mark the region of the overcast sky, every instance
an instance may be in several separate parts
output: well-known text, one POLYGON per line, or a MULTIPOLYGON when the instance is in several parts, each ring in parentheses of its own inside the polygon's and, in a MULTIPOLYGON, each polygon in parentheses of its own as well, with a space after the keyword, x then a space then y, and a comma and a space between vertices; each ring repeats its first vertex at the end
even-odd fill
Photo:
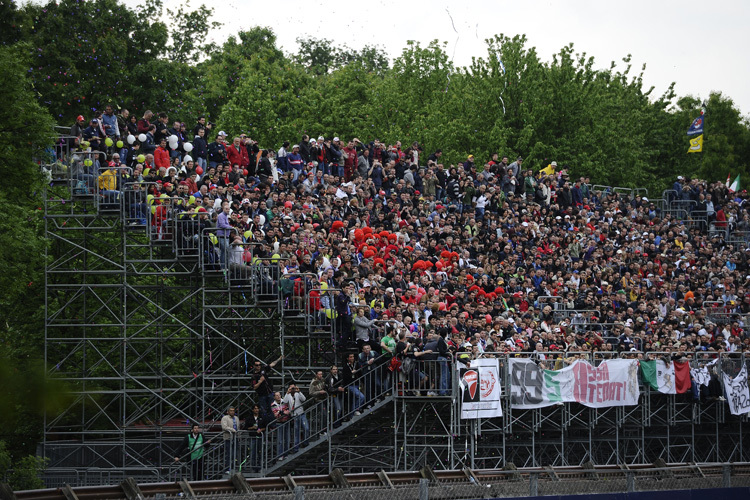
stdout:
MULTIPOLYGON (((434 38, 448 42, 446 49, 456 65, 468 65, 473 57, 484 57, 486 53, 485 39, 502 32, 507 35, 526 34, 529 46, 535 46, 543 60, 547 61, 564 45, 574 42, 576 50, 595 57, 597 67, 603 68, 629 54, 633 55, 633 70, 639 71, 643 63, 647 64, 644 81, 646 87, 655 86, 654 95, 658 97, 674 80, 678 96, 689 94, 705 99, 714 89, 732 98, 745 117, 750 114, 750 67, 748 53, 750 46, 750 0, 719 0, 711 2, 690 0, 631 0, 625 3, 602 0, 567 0, 563 1, 523 0, 467 0, 463 2, 447 2, 420 0, 326 1, 299 1, 203 0, 206 5, 215 9, 215 18, 225 24, 212 37, 221 44, 229 35, 260 24, 273 29, 277 36, 279 46, 288 53, 296 51, 295 38, 300 37, 328 38, 338 45, 344 43, 357 50, 368 44, 381 45, 391 58, 398 56, 408 40, 415 40, 425 45, 434 38)), ((176 6, 185 0, 165 0, 165 7, 176 6)), ((138 4, 138 0, 124 0, 131 8, 138 4)), ((201 0, 193 0, 191 6, 199 5, 201 0)))

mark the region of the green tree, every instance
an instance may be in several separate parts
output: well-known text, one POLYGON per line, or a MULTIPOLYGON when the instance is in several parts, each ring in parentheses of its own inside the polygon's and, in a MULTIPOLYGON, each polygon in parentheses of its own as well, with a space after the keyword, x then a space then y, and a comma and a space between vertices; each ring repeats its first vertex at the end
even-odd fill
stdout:
POLYGON ((168 16, 173 19, 174 23, 170 31, 171 43, 168 50, 170 60, 178 63, 197 62, 201 56, 207 55, 216 49, 215 43, 204 43, 210 31, 219 28, 223 23, 211 20, 214 12, 214 8, 209 8, 202 4, 195 10, 189 10, 190 4, 189 0, 178 6, 176 11, 167 8, 168 16))
POLYGON ((197 66, 202 77, 197 80, 199 87, 197 91, 204 104, 204 113, 214 120, 218 119, 224 106, 232 97, 244 77, 244 73, 254 59, 260 65, 260 61, 271 66, 286 63, 286 57, 276 45, 276 37, 271 29, 257 27, 246 31, 242 31, 236 36, 231 36, 223 45, 221 50, 216 52, 206 61, 197 66))
POLYGON ((5 105, 0 108, 0 175, 9 180, 0 191, 0 202, 10 216, 0 219, 0 243, 4 251, 0 254, 0 285, 4 292, 0 300, 0 341, 2 345, 2 356, 0 360, 0 378, 4 387, 0 401, 0 433, 14 452, 34 452, 36 441, 40 434, 46 395, 51 396, 43 383, 45 370, 40 364, 43 354, 43 314, 44 302, 43 279, 44 259, 46 243, 43 238, 43 178, 40 168, 32 159, 48 156, 47 146, 51 144, 53 120, 39 103, 27 77, 28 47, 24 45, 0 46, 0 63, 4 70, 0 74, 0 87, 5 105))

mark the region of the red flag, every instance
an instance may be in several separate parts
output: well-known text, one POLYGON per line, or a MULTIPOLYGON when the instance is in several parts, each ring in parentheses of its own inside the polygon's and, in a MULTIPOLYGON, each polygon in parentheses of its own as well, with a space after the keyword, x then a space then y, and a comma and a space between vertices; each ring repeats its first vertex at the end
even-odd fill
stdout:
POLYGON ((675 378, 675 385, 677 393, 684 393, 689 392, 691 388, 690 367, 689 362, 674 362, 675 378))

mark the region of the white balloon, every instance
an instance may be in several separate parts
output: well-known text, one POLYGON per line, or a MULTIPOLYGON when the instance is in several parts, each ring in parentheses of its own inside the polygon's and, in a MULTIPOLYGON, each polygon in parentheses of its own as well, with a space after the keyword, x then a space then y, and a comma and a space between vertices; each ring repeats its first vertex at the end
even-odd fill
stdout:
POLYGON ((127 137, 127 142, 132 145, 135 142, 136 138, 134 136, 129 134, 127 137))
POLYGON ((138 140, 141 142, 145 142, 147 138, 146 136, 147 135, 142 133, 138 136, 138 140))
POLYGON ((178 140, 177 136, 171 135, 168 140, 170 147, 172 147, 174 149, 178 144, 178 140))
POLYGON ((193 150, 193 146, 191 143, 187 142, 183 144, 183 147, 184 151, 189 153, 190 152, 193 150))
POLYGON ((183 159, 183 164, 187 164, 189 161, 193 161, 192 157, 189 155, 185 155, 183 159))

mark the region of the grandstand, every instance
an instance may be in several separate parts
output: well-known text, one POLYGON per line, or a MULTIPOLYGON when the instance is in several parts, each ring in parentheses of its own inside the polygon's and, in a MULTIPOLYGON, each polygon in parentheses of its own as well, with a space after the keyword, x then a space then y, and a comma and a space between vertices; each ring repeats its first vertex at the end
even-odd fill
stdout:
MULTIPOLYGON (((681 179, 678 188, 653 199, 642 189, 567 183, 565 171, 535 179, 542 196, 524 190, 526 173, 510 179, 501 163, 488 163, 483 170, 469 163, 445 169, 446 178, 429 181, 438 164, 411 167, 399 150, 369 147, 357 152, 373 167, 363 180, 347 168, 346 184, 331 169, 310 192, 292 180, 294 167, 280 166, 278 177, 258 178, 240 172, 240 189, 215 189, 210 167, 203 175, 209 195, 173 190, 165 184, 189 180, 193 165, 174 177, 156 168, 143 174, 132 161, 114 164, 106 153, 71 147, 71 137, 61 136, 44 208, 47 239, 45 354, 50 376, 65 381, 76 395, 71 405, 45 422, 43 453, 48 460, 48 486, 112 484, 131 476, 140 482, 170 481, 190 476, 189 460, 174 461, 191 423, 199 423, 213 443, 205 448, 203 478, 215 480, 235 471, 252 476, 418 470, 495 469, 513 464, 518 467, 748 461, 750 442, 745 436, 747 414, 732 416, 719 383, 688 394, 663 394, 642 382, 638 405, 593 408, 570 402, 522 410, 511 403, 510 360, 520 356, 565 363, 572 357, 594 363, 617 358, 686 358, 696 370, 710 364, 714 381, 725 373, 736 375, 747 359, 747 268, 744 195, 735 199, 722 186, 681 179), (379 338, 393 331, 413 338, 414 351, 403 354, 418 364, 412 375, 391 374, 384 356, 353 383, 338 382, 345 395, 360 387, 365 402, 356 408, 346 399, 337 414, 332 394, 318 400, 307 391, 318 369, 327 377, 333 364, 343 367, 347 354, 361 351, 346 310, 366 306, 372 348, 381 352, 379 338), (252 380, 255 362, 263 364, 276 391, 295 383, 309 399, 302 410, 310 429, 300 444, 294 441, 296 418, 270 425, 259 437, 241 429, 259 398, 252 380), (462 420, 458 371, 446 368, 461 356, 499 360, 502 417, 462 420), (220 421, 231 405, 237 410, 241 428, 226 454, 220 421), (422 355, 430 331, 444 337, 451 352, 445 359, 422 355), (213 197, 230 199, 230 211, 250 216, 231 221, 231 230, 216 226, 223 208, 213 197), (259 220, 257 206, 268 199, 277 204, 259 220), (706 206, 704 192, 710 191, 717 205, 706 206)), ((322 169, 323 159, 302 169, 322 169)))

